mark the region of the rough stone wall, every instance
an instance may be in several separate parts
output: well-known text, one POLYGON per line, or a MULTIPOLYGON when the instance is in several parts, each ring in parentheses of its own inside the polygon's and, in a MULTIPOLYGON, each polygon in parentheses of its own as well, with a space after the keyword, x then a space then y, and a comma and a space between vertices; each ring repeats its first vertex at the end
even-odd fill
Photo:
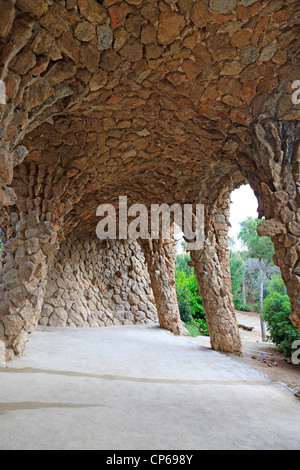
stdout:
POLYGON ((57 255, 49 276, 44 303, 39 324, 50 326, 97 327, 123 324, 142 323, 157 321, 157 314, 144 257, 137 243, 133 241, 116 241, 102 242, 95 237, 74 241, 70 240, 64 243, 57 255))

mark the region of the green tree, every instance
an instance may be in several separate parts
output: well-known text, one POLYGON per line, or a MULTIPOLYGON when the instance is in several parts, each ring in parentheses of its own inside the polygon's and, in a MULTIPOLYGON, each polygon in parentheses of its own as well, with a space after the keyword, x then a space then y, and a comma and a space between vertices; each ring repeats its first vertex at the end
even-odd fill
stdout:
POLYGON ((267 286, 266 289, 269 295, 270 293, 276 292, 280 293, 282 295, 287 295, 287 290, 283 280, 282 280, 281 276, 277 275, 273 275, 269 281, 267 286))
POLYGON ((240 254, 232 251, 230 251, 230 266, 231 276, 232 294, 234 298, 237 298, 241 291, 243 284, 243 280, 245 272, 245 266, 240 254))
POLYGON ((176 258, 175 269, 176 293, 181 319, 186 325, 186 326, 189 331, 196 329, 199 334, 207 336, 209 335, 206 322, 204 310, 202 305, 202 301, 198 294, 198 286, 196 277, 194 273, 194 269, 188 264, 191 259, 189 254, 185 253, 178 254, 176 258))
POLYGON ((181 319, 185 322, 191 321, 193 319, 205 319, 205 316, 202 304, 202 300, 197 293, 198 289, 198 286, 196 278, 194 274, 189 274, 182 270, 176 269, 175 271, 176 289, 177 297, 181 319))
POLYGON ((244 244, 247 250, 247 256, 250 258, 258 259, 259 263, 259 302, 261 318, 261 323, 262 341, 266 341, 266 326, 262 316, 264 292, 264 283, 269 265, 271 264, 275 252, 273 243, 269 237, 259 237, 256 229, 262 220, 249 217, 241 223, 241 230, 238 237, 244 244))
POLYGON ((194 269, 188 264, 191 260, 190 256, 188 253, 184 252, 184 253, 179 254, 176 256, 175 267, 178 271, 184 271, 187 275, 191 275, 194 274, 194 269))
MULTIPOLYGON (((251 300, 258 303, 259 308, 259 285, 258 281, 259 277, 259 260, 247 257, 247 252, 243 252, 245 254, 241 253, 245 266, 244 286, 245 284, 245 297, 251 296, 251 300)), ((264 285, 264 297, 269 293, 268 289, 268 285, 272 276, 280 276, 280 269, 272 263, 271 263, 267 269, 266 278, 264 285)))

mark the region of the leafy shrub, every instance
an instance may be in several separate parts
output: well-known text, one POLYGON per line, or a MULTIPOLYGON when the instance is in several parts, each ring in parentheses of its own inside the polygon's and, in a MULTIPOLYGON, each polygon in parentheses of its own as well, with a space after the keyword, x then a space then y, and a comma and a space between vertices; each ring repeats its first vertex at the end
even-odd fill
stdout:
POLYGON ((251 310, 251 308, 247 305, 243 304, 243 302, 238 298, 234 298, 234 301, 233 299, 235 309, 241 311, 250 312, 251 310))
POLYGON ((231 281, 232 293, 234 297, 238 296, 242 288, 243 279, 245 274, 245 266, 240 254, 230 251, 230 263, 231 281))
POLYGON ((200 297, 197 293, 198 289, 198 284, 195 276, 194 274, 189 276, 188 277, 188 288, 191 294, 191 299, 190 303, 191 309, 191 314, 194 319, 205 320, 205 315, 202 303, 202 299, 200 297))
POLYGON ((206 322, 204 319, 195 319, 194 321, 197 326, 199 331, 202 336, 209 336, 209 334, 206 322))
POLYGON ((189 289, 188 285, 187 276, 185 272, 176 270, 176 291, 179 310, 180 312, 181 320, 186 323, 192 321, 192 311, 191 306, 192 298, 192 294, 189 289))
POLYGON ((268 339, 277 345, 280 351, 287 357, 291 357, 293 352, 292 347, 293 342, 300 339, 299 331, 292 323, 289 317, 291 310, 290 300, 287 295, 283 295, 278 292, 271 292, 264 301, 262 317, 267 323, 268 330, 269 334, 268 339))
POLYGON ((193 332, 193 336, 196 329, 202 335, 209 336, 206 323, 204 310, 202 305, 202 301, 197 293, 198 289, 197 281, 194 273, 187 264, 190 258, 186 255, 178 255, 177 260, 175 274, 177 299, 181 320, 185 323, 188 330, 193 332))
POLYGON ((280 275, 275 275, 273 276, 272 276, 268 283, 266 287, 268 294, 270 294, 273 292, 277 292, 281 294, 282 295, 286 295, 287 293, 286 287, 280 275))
POLYGON ((193 318, 204 319, 205 317, 201 298, 197 294, 198 287, 196 278, 194 274, 189 275, 184 271, 176 270, 176 290, 179 309, 182 321, 186 322, 192 320, 193 318))

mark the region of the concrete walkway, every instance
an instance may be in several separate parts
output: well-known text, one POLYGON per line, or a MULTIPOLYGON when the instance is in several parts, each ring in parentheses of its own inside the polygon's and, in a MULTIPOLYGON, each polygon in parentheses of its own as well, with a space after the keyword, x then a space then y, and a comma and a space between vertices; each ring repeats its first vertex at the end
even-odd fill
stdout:
POLYGON ((31 334, 25 356, 12 363, 0 366, 0 449, 85 450, 91 449, 120 450, 274 449, 300 449, 300 402, 288 391, 279 385, 271 384, 266 377, 226 356, 194 343, 184 337, 176 337, 154 325, 140 326, 110 327, 97 329, 43 328, 31 334))

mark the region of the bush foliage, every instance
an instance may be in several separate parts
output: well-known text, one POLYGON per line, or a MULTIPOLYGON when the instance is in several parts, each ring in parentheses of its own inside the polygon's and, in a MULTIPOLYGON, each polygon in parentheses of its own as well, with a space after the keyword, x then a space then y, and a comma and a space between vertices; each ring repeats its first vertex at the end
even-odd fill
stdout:
POLYGON ((289 317, 291 310, 290 300, 288 295, 283 295, 279 292, 273 289, 269 294, 264 301, 262 317, 267 323, 267 327, 269 334, 268 339, 278 346, 279 350, 287 357, 291 357, 293 353, 292 346, 293 342, 300 339, 299 331, 292 323, 289 317))
POLYGON ((250 312, 251 310, 251 308, 247 305, 243 304, 242 300, 238 298, 234 298, 234 301, 233 299, 235 309, 241 311, 250 312))
POLYGON ((198 294, 197 295, 198 286, 196 278, 192 268, 187 264, 190 259, 187 254, 177 255, 175 274, 177 298, 181 319, 184 323, 196 326, 200 334, 208 336, 208 332, 206 323, 204 310, 202 305, 202 301, 198 294))
MULTIPOLYGON (((291 357, 293 353, 292 345, 294 341, 300 340, 299 330, 292 323, 289 317, 291 310, 290 300, 286 293, 286 289, 282 279, 277 275, 273 275, 266 285, 266 293, 269 293, 264 300, 262 317, 267 324, 268 333, 269 333, 268 339, 278 346, 279 350, 287 357, 291 357)), ((177 256, 175 273, 177 298, 181 319, 185 324, 191 335, 195 335, 196 332, 209 337, 202 301, 197 293, 198 289, 197 281, 193 270, 188 264, 190 257, 186 253, 177 256)), ((244 305, 242 301, 239 297, 234 297, 234 303, 236 310, 249 312, 251 309, 248 305, 244 305)), ((235 268, 239 268, 232 271, 240 271, 240 267, 238 263, 234 263, 235 268)), ((235 279, 240 283, 238 274, 235 279)))

